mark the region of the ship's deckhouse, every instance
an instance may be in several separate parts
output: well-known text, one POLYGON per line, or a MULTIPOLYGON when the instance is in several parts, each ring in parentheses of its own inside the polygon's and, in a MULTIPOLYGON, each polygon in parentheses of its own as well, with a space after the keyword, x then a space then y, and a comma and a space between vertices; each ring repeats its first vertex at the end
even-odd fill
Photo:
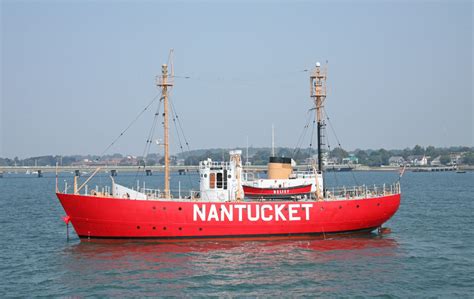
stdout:
POLYGON ((230 151, 230 162, 215 162, 210 159, 200 162, 199 166, 200 180, 200 190, 202 199, 208 201, 226 201, 240 199, 243 197, 243 193, 241 185, 241 172, 242 168, 241 163, 241 151, 230 151))

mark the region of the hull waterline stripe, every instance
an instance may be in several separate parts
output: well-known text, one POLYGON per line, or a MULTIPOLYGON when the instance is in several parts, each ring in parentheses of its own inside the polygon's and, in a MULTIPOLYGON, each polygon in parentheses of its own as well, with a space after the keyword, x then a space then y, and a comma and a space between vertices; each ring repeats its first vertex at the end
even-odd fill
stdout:
POLYGON ((158 236, 135 237, 125 236, 89 236, 79 235, 80 240, 81 239, 137 239, 135 240, 144 239, 169 240, 186 239, 247 239, 270 238, 282 238, 301 237, 305 237, 330 235, 332 236, 337 235, 341 235, 360 234, 369 233, 378 228, 379 227, 370 227, 372 228, 367 228, 355 230, 336 232, 324 232, 306 233, 264 234, 238 235, 217 235, 195 236, 172 236, 168 237, 158 236))

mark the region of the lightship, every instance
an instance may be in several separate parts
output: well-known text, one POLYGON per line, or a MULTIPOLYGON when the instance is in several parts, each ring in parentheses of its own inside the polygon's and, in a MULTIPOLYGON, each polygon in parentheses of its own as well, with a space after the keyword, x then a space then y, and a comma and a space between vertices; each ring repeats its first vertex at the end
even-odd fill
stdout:
POLYGON ((317 125, 318 156, 310 171, 298 173, 288 169, 288 160, 275 159, 269 163, 268 180, 250 180, 243 171, 240 150, 230 151, 230 161, 218 162, 209 159, 199 163, 200 186, 199 191, 190 191, 188 196, 182 197, 170 192, 170 184, 168 92, 173 83, 166 64, 162 66, 162 73, 157 81, 164 107, 164 190, 154 190, 137 187, 136 189, 124 187, 112 181, 112 185, 100 191, 96 189, 87 192, 86 182, 79 187, 75 176, 73 193, 60 192, 56 183, 56 194, 66 213, 64 221, 72 224, 79 238, 150 238, 163 239, 186 238, 219 238, 288 237, 342 233, 370 232, 379 228, 396 213, 399 207, 401 194, 399 180, 392 184, 372 187, 364 186, 328 190, 324 185, 322 154, 323 107, 326 97, 326 72, 318 62, 310 74, 310 96, 313 103, 317 125))

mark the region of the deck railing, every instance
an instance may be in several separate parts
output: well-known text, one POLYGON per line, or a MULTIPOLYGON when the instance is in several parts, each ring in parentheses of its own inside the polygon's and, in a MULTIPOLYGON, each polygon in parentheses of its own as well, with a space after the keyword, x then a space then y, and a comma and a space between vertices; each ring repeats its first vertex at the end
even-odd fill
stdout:
POLYGON ((343 199, 358 199, 378 197, 383 196, 396 194, 400 194, 400 184, 398 181, 392 184, 374 185, 368 185, 345 187, 345 186, 338 188, 326 188, 326 199, 332 200, 343 199))
MULTIPOLYGON (((324 200, 363 199, 398 194, 401 192, 400 188, 400 184, 398 181, 392 184, 355 186, 335 188, 327 188, 325 194, 324 200)), ((192 190, 182 190, 179 188, 170 190, 173 200, 201 200, 200 195, 200 191, 192 190)), ((137 186, 136 188, 130 188, 134 191, 136 191, 146 195, 147 200, 161 200, 166 198, 162 189, 154 189, 137 186)), ((112 197, 112 188, 109 186, 100 187, 96 186, 91 190, 86 184, 82 195, 86 195, 106 197, 112 197)), ((70 187, 66 182, 63 193, 68 193, 70 187)), ((315 195, 308 197, 302 197, 302 199, 310 200, 314 198, 315 195)), ((136 198, 127 198, 132 200, 136 198)))

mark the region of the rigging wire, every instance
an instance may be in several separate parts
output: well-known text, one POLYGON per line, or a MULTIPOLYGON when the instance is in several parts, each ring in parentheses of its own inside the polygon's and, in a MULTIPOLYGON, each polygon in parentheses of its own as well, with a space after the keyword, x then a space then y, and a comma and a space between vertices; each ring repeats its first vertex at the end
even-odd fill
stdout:
MULTIPOLYGON (((326 134, 326 141, 328 149, 329 154, 331 151, 331 147, 329 139, 329 134, 326 134)), ((338 177, 335 170, 334 172, 333 170, 334 181, 335 179, 335 185, 338 186, 339 186, 338 177)))
MULTIPOLYGON (((176 132, 177 138, 178 138, 179 146, 181 153, 184 158, 184 151, 180 136, 179 130, 178 129, 178 125, 176 124, 176 120, 177 120, 183 136, 183 138, 187 147, 188 151, 190 151, 190 149, 188 141, 187 141, 183 130, 177 114, 176 109, 170 96, 170 109, 172 114, 172 118, 176 132)), ((189 175, 187 175, 191 189, 195 188, 194 187, 194 184, 189 175)))
POLYGON ((180 151, 183 152, 183 147, 177 124, 176 125, 176 120, 175 113, 172 106, 171 105, 170 109, 172 113, 172 120, 174 124, 175 132, 176 130, 176 135, 178 140, 179 148, 180 151))
POLYGON ((175 115, 176 120, 178 121, 178 125, 179 127, 184 140, 187 150, 190 151, 190 148, 189 143, 187 139, 185 133, 184 135, 184 130, 183 130, 181 122, 179 118, 175 107, 173 101, 170 100, 172 110, 175 115))
MULTIPOLYGON (((334 128, 326 111, 324 107, 323 108, 324 112, 326 116, 326 118, 335 137, 338 145, 340 149, 341 148, 342 150, 342 146, 336 133, 334 128)), ((353 172, 351 171, 350 171, 353 179, 357 186, 359 184, 353 172)))
POLYGON ((309 146, 312 152, 313 149, 313 145, 314 131, 314 130, 316 122, 316 116, 315 114, 313 120, 312 125, 312 129, 310 137, 310 142, 309 146))
POLYGON ((101 159, 108 150, 118 141, 141 116, 144 112, 146 112, 148 108, 152 105, 161 94, 162 93, 158 94, 145 106, 145 107, 129 124, 105 149, 100 155, 97 161, 101 159))
MULTIPOLYGON (((253 82, 260 79, 268 78, 268 74, 243 73, 244 77, 227 77, 217 76, 213 77, 207 76, 205 77, 188 75, 182 74, 184 75, 176 75, 168 76, 171 78, 186 79, 190 79, 200 81, 220 81, 243 82, 241 83, 249 82, 253 82)), ((295 71, 290 71, 275 73, 270 74, 272 78, 276 78, 286 76, 293 74, 293 75, 307 72, 310 70, 305 68, 306 69, 302 69, 295 71)))
POLYGON ((301 148, 301 146, 307 133, 310 121, 311 121, 311 116, 310 112, 314 109, 309 109, 307 113, 306 121, 302 131, 299 138, 293 151, 293 157, 294 157, 300 152, 301 148))
MULTIPOLYGON (((161 97, 154 115, 153 122, 148 134, 145 147, 142 155, 144 164, 143 163, 143 168, 145 171, 146 167, 146 159, 148 156, 151 146, 153 142, 155 131, 158 121, 160 113, 162 99, 161 97)), ((140 171, 141 166, 139 162, 135 176, 135 180, 136 180, 140 171)))

